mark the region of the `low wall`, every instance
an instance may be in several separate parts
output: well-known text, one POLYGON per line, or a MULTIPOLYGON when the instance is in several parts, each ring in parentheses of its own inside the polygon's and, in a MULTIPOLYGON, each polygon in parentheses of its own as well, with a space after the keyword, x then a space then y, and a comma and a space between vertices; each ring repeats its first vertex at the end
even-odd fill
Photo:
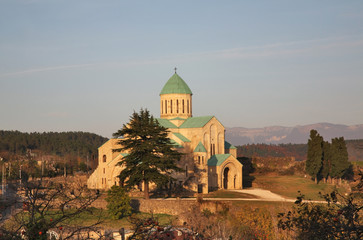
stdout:
MULTIPOLYGON (((143 199, 131 199, 131 205, 135 211, 150 213, 166 214, 173 215, 180 215, 193 209, 193 207, 198 207, 200 210, 207 209, 211 212, 216 212, 224 210, 227 206, 228 209, 231 205, 231 201, 220 201, 206 200, 186 199, 151 199, 147 200, 143 199)), ((92 206, 97 208, 106 209, 107 203, 104 196, 102 196, 94 202, 92 206)))

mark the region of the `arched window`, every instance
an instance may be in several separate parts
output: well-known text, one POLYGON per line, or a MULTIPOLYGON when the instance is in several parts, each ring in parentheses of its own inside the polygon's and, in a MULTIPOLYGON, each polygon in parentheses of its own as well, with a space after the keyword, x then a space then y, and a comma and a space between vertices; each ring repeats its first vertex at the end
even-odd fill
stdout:
POLYGON ((202 156, 202 164, 204 164, 204 156, 202 156))
POLYGON ((167 112, 167 100, 165 100, 165 115, 167 112))
POLYGON ((103 155, 103 162, 106 162, 107 158, 106 160, 106 155, 103 155))
POLYGON ((210 147, 210 149, 211 155, 215 155, 216 154, 215 151, 215 144, 211 144, 210 147))
POLYGON ((198 156, 198 164, 201 164, 201 158, 202 157, 198 156))
POLYGON ((187 113, 189 113, 189 100, 187 100, 187 113))
POLYGON ((184 99, 182 101, 182 113, 184 113, 185 112, 184 99))
POLYGON ((179 103, 177 99, 176 101, 176 110, 178 114, 179 112, 179 103))
POLYGON ((173 107, 172 100, 170 100, 171 113, 173 113, 173 107))

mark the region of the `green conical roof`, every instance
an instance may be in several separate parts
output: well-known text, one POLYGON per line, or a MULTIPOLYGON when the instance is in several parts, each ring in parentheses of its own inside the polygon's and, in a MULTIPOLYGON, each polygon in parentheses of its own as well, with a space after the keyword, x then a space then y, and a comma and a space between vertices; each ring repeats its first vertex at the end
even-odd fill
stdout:
POLYGON ((160 95, 165 94, 179 93, 186 94, 192 94, 191 90, 181 77, 176 73, 167 81, 160 93, 160 95))

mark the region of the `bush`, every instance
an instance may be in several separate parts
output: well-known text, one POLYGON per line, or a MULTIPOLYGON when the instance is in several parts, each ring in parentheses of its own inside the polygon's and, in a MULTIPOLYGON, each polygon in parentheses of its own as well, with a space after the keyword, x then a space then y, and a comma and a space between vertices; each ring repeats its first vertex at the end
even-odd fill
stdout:
POLYGON ((328 239, 362 239, 363 235, 363 227, 360 223, 361 217, 359 213, 362 208, 361 203, 354 200, 352 196, 344 197, 333 191, 330 195, 329 194, 321 196, 325 199, 326 203, 316 203, 304 201, 304 195, 300 195, 295 203, 296 205, 293 210, 286 213, 280 213, 279 216, 278 228, 285 229, 295 232, 298 239, 317 239, 321 240, 328 239))
POLYGON ((115 219, 119 219, 130 215, 132 211, 132 209, 130 205, 130 198, 127 193, 125 189, 122 187, 113 185, 111 188, 108 192, 106 200, 108 202, 107 207, 108 210, 110 215, 115 219))

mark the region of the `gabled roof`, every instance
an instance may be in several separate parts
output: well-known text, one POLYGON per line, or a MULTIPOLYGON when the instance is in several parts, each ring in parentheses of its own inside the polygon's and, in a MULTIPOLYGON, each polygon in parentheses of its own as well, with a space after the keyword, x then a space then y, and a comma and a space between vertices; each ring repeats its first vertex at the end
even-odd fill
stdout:
POLYGON ((209 165, 207 166, 220 166, 227 158, 231 156, 231 154, 218 154, 214 155, 209 159, 207 164, 209 165))
POLYGON ((204 146, 200 141, 194 150, 194 152, 207 152, 204 146))
POLYGON ((156 119, 160 125, 166 128, 200 128, 205 126, 214 116, 202 116, 200 117, 192 117, 188 118, 178 127, 169 120, 170 119, 158 118, 156 119))
POLYGON ((190 140, 180 133, 172 133, 177 137, 182 141, 185 142, 192 142, 190 140))
POLYGON ((226 140, 225 142, 225 149, 236 149, 236 147, 228 142, 226 140))
POLYGON ((166 128, 176 128, 178 127, 167 119, 159 118, 156 119, 158 123, 162 126, 166 128))
POLYGON ((185 118, 177 117, 174 118, 170 120, 187 120, 185 118))
POLYGON ((167 81, 160 93, 160 95, 165 94, 179 93, 184 94, 192 94, 191 90, 190 89, 183 79, 176 73, 167 81))
POLYGON ((170 141, 173 146, 173 147, 178 148, 184 148, 184 147, 175 141, 176 140, 170 139, 170 141))
POLYGON ((97 148, 101 148, 103 146, 112 139, 114 139, 115 138, 111 138, 111 139, 109 139, 106 141, 99 147, 97 148))
POLYGON ((206 125, 213 117, 214 116, 204 116, 200 117, 191 117, 186 119, 183 124, 181 124, 179 128, 200 128, 206 125))

